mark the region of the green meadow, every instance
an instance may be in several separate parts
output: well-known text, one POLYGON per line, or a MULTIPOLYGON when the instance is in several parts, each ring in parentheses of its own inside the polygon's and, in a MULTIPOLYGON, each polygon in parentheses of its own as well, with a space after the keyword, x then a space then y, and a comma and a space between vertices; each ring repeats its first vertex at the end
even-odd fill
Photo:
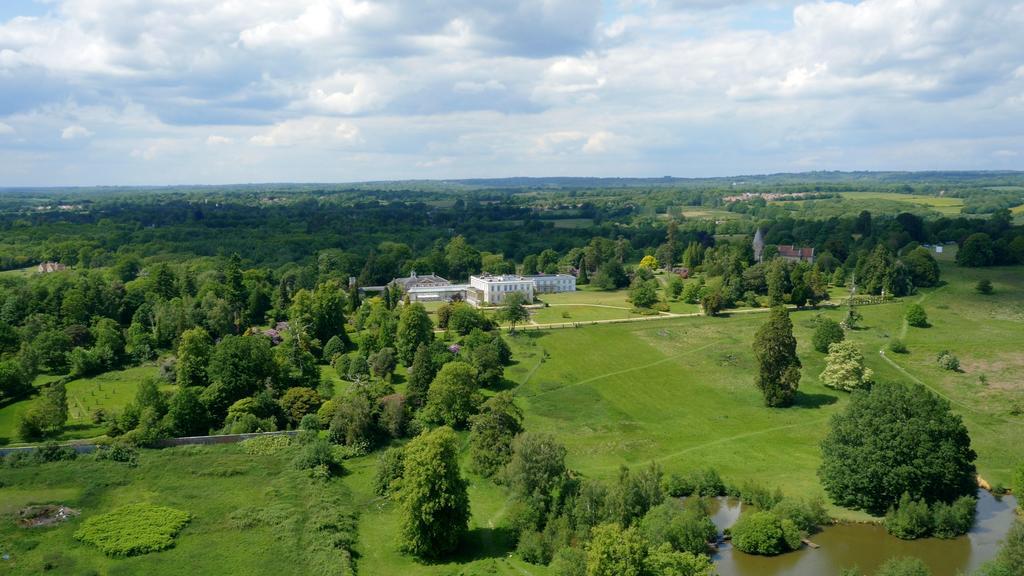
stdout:
MULTIPOLYGON (((249 456, 236 446, 143 451, 138 468, 88 460, 0 470, 0 543, 16 557, 8 574, 36 574, 48 565, 58 573, 147 574, 245 573, 253 574, 310 573, 337 552, 314 549, 306 537, 323 495, 332 497, 332 515, 358 514, 356 555, 360 574, 469 575, 548 575, 547 568, 525 564, 510 552, 511 535, 504 524, 510 509, 504 488, 469 474, 472 517, 465 551, 448 562, 435 564, 415 562, 396 549, 397 505, 372 493, 377 454, 346 461, 346 474, 320 485, 290 468, 290 455, 249 456), (71 536, 84 519, 139 500, 186 511, 194 516, 171 550, 123 560, 111 559, 71 536), (18 508, 33 503, 62 503, 83 513, 56 527, 26 530, 9 521, 18 508)), ((623 465, 634 467, 656 462, 668 473, 714 466, 729 483, 757 482, 793 495, 824 495, 815 473, 820 461, 818 446, 831 416, 847 405, 850 396, 824 387, 819 380, 825 357, 810 347, 813 320, 818 313, 840 319, 843 309, 793 311, 792 316, 804 373, 795 407, 766 409, 755 386, 751 341, 764 316, 759 312, 735 313, 718 318, 692 317, 525 332, 509 338, 515 362, 505 371, 524 413, 527 430, 552 433, 568 447, 569 466, 584 476, 611 479, 623 465)), ((1009 484, 1012 464, 1024 460, 1024 353, 1019 348, 1024 331, 1024 268, 961 269, 943 260, 943 285, 891 303, 861 307, 863 327, 847 335, 859 344, 877 379, 921 382, 948 400, 967 425, 978 455, 979 474, 993 484, 1009 484), (930 328, 910 328, 901 320, 907 305, 921 302, 929 316, 930 328), (959 356, 962 372, 943 371, 934 360, 943 349, 959 356), (893 336, 904 338, 910 353, 894 355, 885 348, 893 336), (986 296, 975 293, 974 286, 981 277, 992 280, 996 293, 986 296)), ((130 384, 145 373, 71 383, 81 413, 127 401, 130 384)), ((613 306, 625 293, 585 291, 548 299, 583 298, 584 307, 613 306)), ((864 515, 832 507, 835 517, 864 520, 864 515)))

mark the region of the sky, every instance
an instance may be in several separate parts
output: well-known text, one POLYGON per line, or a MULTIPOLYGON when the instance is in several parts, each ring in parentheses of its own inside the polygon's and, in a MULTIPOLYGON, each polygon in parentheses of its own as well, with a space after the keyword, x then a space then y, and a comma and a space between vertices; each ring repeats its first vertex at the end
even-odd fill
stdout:
POLYGON ((0 186, 212 184, 260 182, 327 182, 527 176, 714 176, 818 170, 1024 170, 1024 0, 518 0, 1 0, 0 5, 0 186))

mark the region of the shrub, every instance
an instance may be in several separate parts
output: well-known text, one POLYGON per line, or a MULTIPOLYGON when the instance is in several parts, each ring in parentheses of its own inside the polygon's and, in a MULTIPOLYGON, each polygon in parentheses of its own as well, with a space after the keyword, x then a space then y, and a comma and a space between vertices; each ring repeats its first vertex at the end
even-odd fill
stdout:
POLYGON ((163 550, 173 546, 175 537, 190 519, 189 513, 171 508, 145 503, 138 503, 123 507, 108 513, 88 518, 74 535, 76 539, 94 545, 107 555, 113 557, 128 557, 163 550))
POLYGON ((341 472, 341 466, 334 453, 331 445, 327 440, 318 438, 305 445, 294 458, 293 465, 297 470, 309 470, 314 477, 323 476, 326 472, 326 477, 341 472))
POLYGON ((933 505, 932 512, 933 536, 940 538, 953 538, 967 533, 974 524, 977 501, 974 497, 966 496, 959 498, 950 505, 940 502, 933 505))
POLYGON ((911 304, 908 308, 905 317, 909 325, 914 327, 925 328, 929 326, 928 317, 923 307, 918 304, 911 304))
POLYGON ((905 343, 900 339, 895 337, 890 340, 889 344, 889 348, 891 352, 895 353, 904 354, 909 353, 905 343))
POLYGON ((940 367, 946 370, 956 372, 960 370, 960 364, 958 358, 948 351, 944 350, 938 354, 936 360, 940 367))
POLYGON ((820 317, 816 322, 815 330, 813 334, 812 341, 814 349, 821 353, 827 353, 831 344, 840 342, 846 337, 840 324, 830 318, 820 317))
POLYGON ((376 473, 374 481, 374 490, 377 495, 382 496, 387 496, 396 493, 400 489, 404 468, 404 449, 395 447, 386 449, 378 458, 376 473))
POLYGON ((813 533, 822 525, 828 523, 830 519, 825 509, 823 501, 819 498, 811 499, 783 498, 772 509, 773 513, 782 519, 791 521, 801 533, 813 533))
POLYGON ((908 493, 904 493, 897 507, 890 509, 885 518, 885 527, 890 534, 902 539, 914 539, 924 537, 930 534, 932 530, 932 517, 927 504, 924 500, 913 500, 908 493))
POLYGON ((550 565, 552 574, 556 574, 560 576, 586 576, 586 555, 585 551, 579 548, 571 547, 564 547, 555 552, 552 561, 550 565))
POLYGON ((33 454, 33 458, 38 462, 42 463, 76 459, 77 453, 73 447, 60 445, 55 442, 51 441, 38 447, 33 454))
POLYGON ((108 446, 102 446, 98 447, 95 453, 95 459, 99 461, 107 460, 124 463, 130 467, 134 467, 138 465, 138 458, 139 454, 137 449, 122 442, 116 442, 108 446))
POLYGON ((796 532, 795 541, 799 546, 799 532, 791 520, 782 521, 778 516, 765 510, 742 515, 731 530, 733 545, 744 553, 773 556, 794 549, 790 544, 796 532))
POLYGON ((761 485, 751 482, 747 482, 740 488, 740 496, 743 503, 752 505, 762 510, 770 510, 779 502, 783 500, 783 495, 779 489, 773 491, 761 485))
POLYGON ((991 280, 986 279, 982 279, 978 281, 975 287, 976 292, 980 294, 987 295, 992 295, 994 291, 991 280))
POLYGON ((280 435, 255 437, 242 441, 240 445, 245 453, 251 455, 270 455, 277 454, 288 447, 292 444, 292 440, 288 435, 280 435))

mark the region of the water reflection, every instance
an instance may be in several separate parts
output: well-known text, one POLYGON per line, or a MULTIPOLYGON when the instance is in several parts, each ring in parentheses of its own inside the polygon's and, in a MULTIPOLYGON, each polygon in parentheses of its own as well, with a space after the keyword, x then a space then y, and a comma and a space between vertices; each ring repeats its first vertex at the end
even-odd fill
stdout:
MULTIPOLYGON (((906 541, 888 535, 882 526, 863 524, 847 524, 828 527, 812 537, 813 542, 820 545, 819 549, 803 548, 797 551, 771 558, 749 555, 735 550, 725 542, 713 557, 720 576, 812 576, 837 575, 841 569, 857 566, 866 573, 871 573, 882 563, 892 556, 914 556, 922 559, 929 565, 934 576, 954 576, 964 573, 968 574, 996 555, 1001 539, 1005 536, 1013 522, 1015 502, 1012 497, 1004 497, 1000 502, 987 492, 980 490, 976 525, 967 536, 951 540, 933 539, 906 541)), ((731 526, 739 516, 742 505, 736 499, 720 498, 711 502, 710 514, 719 530, 731 526)))

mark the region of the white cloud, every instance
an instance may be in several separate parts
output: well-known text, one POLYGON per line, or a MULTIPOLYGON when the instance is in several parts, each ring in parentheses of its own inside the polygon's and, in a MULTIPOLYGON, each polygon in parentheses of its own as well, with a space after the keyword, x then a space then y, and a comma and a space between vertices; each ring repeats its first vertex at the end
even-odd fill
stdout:
POLYGON ((274 147, 285 147, 303 144, 336 145, 349 145, 360 142, 360 131, 356 126, 350 123, 322 117, 311 117, 281 122, 275 125, 268 130, 250 138, 250 142, 259 146, 274 147))
POLYGON ((1 134, 18 134, 1 141, 0 175, 15 174, 25 182, 48 183, 59 175, 94 175, 99 179, 280 180, 391 178, 444 173, 445 177, 505 174, 712 174, 811 168, 941 167, 950 157, 942 146, 957 145, 957 167, 1019 168, 1019 158, 1001 152, 1024 149, 1024 45, 1017 40, 1024 25, 1024 0, 863 0, 857 3, 821 0, 614 0, 604 15, 599 0, 454 0, 426 5, 410 0, 52 0, 45 16, 0 21, 0 80, 4 88, 1 134), (62 140, 90 137, 87 157, 62 140))
POLYGON ((72 125, 64 128, 61 133, 61 138, 64 140, 73 140, 81 138, 87 138, 93 135, 91 131, 80 125, 72 125))
POLYGON ((231 144, 235 141, 232 138, 219 135, 209 135, 206 140, 206 144, 209 146, 215 146, 231 144))

